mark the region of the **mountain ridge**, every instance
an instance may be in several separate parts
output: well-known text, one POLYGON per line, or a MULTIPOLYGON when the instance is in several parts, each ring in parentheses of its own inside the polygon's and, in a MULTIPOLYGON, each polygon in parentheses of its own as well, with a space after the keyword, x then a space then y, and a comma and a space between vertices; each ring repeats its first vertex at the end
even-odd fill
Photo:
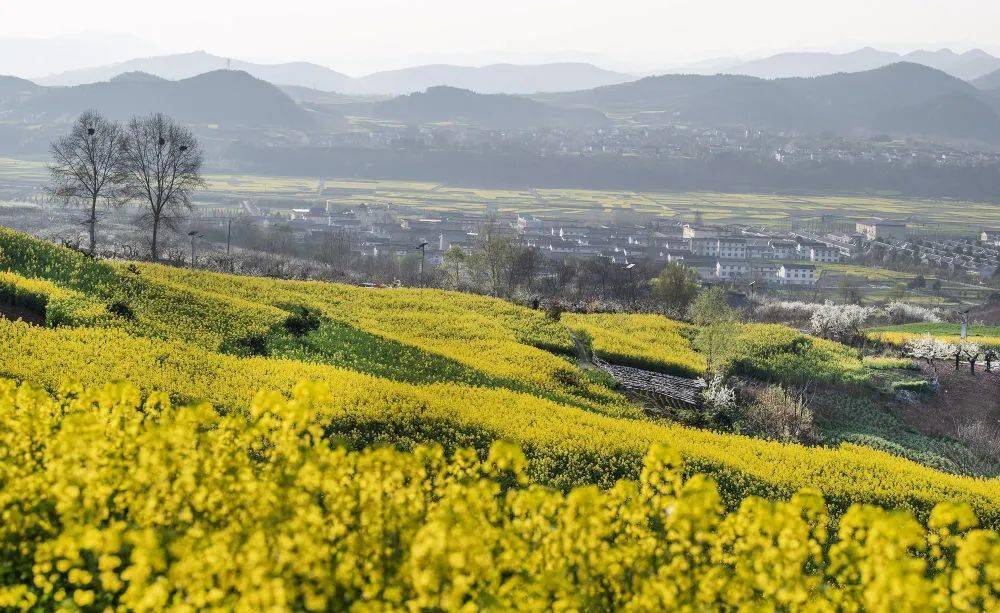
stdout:
POLYGON ((123 62, 49 75, 35 80, 40 85, 78 85, 107 81, 120 74, 130 72, 143 72, 171 80, 187 78, 218 69, 233 68, 280 86, 294 86, 345 94, 380 94, 401 95, 425 90, 429 87, 444 85, 486 93, 528 94, 543 91, 566 91, 634 80, 634 75, 606 70, 588 63, 572 62, 527 65, 503 63, 480 66, 464 66, 448 64, 433 64, 376 72, 358 77, 352 77, 321 65, 308 62, 291 62, 275 64, 265 64, 229 59, 203 51, 188 53, 137 58, 123 62))
POLYGON ((1000 59, 980 49, 973 49, 960 54, 946 48, 934 51, 916 50, 905 54, 879 50, 872 47, 866 47, 845 53, 819 52, 785 52, 746 61, 733 58, 722 58, 678 66, 663 73, 712 75, 717 74, 735 74, 768 79, 824 76, 842 72, 860 72, 902 62, 918 63, 947 73, 964 80, 973 80, 1000 68, 1000 59))
POLYGON ((492 128, 595 127, 607 125, 609 121, 605 115, 594 109, 566 109, 522 97, 504 94, 482 94, 464 89, 447 86, 434 86, 423 92, 409 94, 379 102, 344 105, 343 112, 350 115, 351 110, 369 113, 376 117, 393 119, 410 123, 459 122, 469 122, 492 128))
POLYGON ((906 124, 922 135, 960 139, 972 138, 1000 143, 1000 115, 981 92, 968 83, 938 70, 914 63, 901 62, 867 71, 811 77, 768 79, 742 75, 663 75, 645 78, 634 82, 582 91, 535 97, 540 100, 571 107, 589 106, 605 113, 660 113, 676 122, 710 126, 729 125, 747 125, 808 132, 836 131, 840 133, 865 132, 873 133, 890 132, 906 124), (921 113, 937 122, 926 125, 897 118, 890 121, 892 112, 921 113), (953 121, 954 115, 974 111, 975 120, 982 122, 980 129, 970 133, 967 123, 953 121))
POLYGON ((321 65, 305 62, 291 62, 275 64, 264 64, 226 58, 200 50, 187 53, 138 58, 107 65, 69 71, 40 78, 36 82, 41 85, 52 85, 72 86, 108 81, 118 75, 129 72, 142 72, 170 80, 186 79, 217 70, 228 68, 241 71, 268 82, 282 84, 278 79, 285 75, 317 89, 336 89, 348 81, 350 77, 321 65))
POLYGON ((109 81, 76 86, 61 87, 36 85, 17 98, 2 96, 3 86, 0 80, 0 107, 24 120, 52 122, 69 119, 88 109, 95 109, 114 119, 125 119, 131 116, 161 111, 187 123, 229 125, 272 125, 286 127, 308 127, 312 122, 307 113, 286 94, 273 85, 241 71, 217 70, 177 81, 163 80, 144 73, 124 73, 109 81))

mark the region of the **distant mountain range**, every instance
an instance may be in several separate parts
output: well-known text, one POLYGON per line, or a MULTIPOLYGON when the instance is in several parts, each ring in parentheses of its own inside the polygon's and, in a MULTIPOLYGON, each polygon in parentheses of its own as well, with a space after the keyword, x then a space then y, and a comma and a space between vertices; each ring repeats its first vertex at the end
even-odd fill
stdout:
POLYGON ((497 64, 480 67, 448 65, 428 65, 375 73, 356 79, 343 91, 347 93, 376 94, 391 94, 396 95, 424 91, 431 87, 442 85, 469 90, 484 94, 530 94, 540 92, 552 92, 571 91, 633 81, 637 76, 605 70, 587 63, 554 63, 535 65, 497 64))
POLYGON ((444 86, 429 87, 424 93, 414 93, 379 102, 341 106, 343 113, 396 120, 411 124, 443 122, 468 123, 496 129, 555 127, 570 128, 591 128, 609 125, 609 119, 599 111, 583 108, 577 109, 556 107, 526 98, 503 94, 480 94, 467 90, 444 86))
MULTIPOLYGON (((266 64, 230 59, 202 51, 148 57, 54 74, 34 80, 41 85, 77 85, 107 81, 123 73, 142 72, 172 80, 184 79, 215 70, 232 68, 277 85, 355 96, 362 95, 399 95, 425 91, 431 87, 442 85, 488 94, 523 94, 571 92, 634 81, 637 76, 603 69, 588 63, 554 63, 533 65, 499 64, 477 67, 439 64, 418 66, 352 77, 315 63, 297 62, 266 64)), ((905 54, 883 51, 868 47, 847 53, 800 52, 779 54, 751 61, 742 61, 736 58, 717 58, 671 68, 663 72, 674 74, 734 74, 768 79, 823 76, 843 72, 861 72, 901 62, 911 62, 937 69, 961 79, 973 81, 1000 69, 1000 59, 978 49, 960 53, 945 49, 934 51, 920 50, 905 54)), ((299 89, 298 94, 317 97, 299 89)))
POLYGON ((189 124, 215 124, 228 127, 253 126, 292 128, 316 128, 320 122, 336 122, 346 114, 394 120, 410 124, 441 122, 467 123, 498 129, 553 127, 580 128, 605 126, 610 122, 601 112, 591 109, 571 109, 553 106, 524 97, 501 94, 480 94, 461 89, 443 86, 431 87, 426 91, 383 100, 366 100, 300 88, 291 88, 303 104, 298 104, 284 91, 265 81, 237 70, 218 70, 175 81, 138 71, 122 73, 104 82, 74 86, 43 86, 15 77, 0 77, 0 117, 21 122, 54 124, 71 120, 86 109, 96 109, 114 119, 125 119, 133 115, 163 112, 189 124))
POLYGON ((972 81, 973 85, 982 90, 1000 90, 1000 69, 999 69, 986 75, 980 77, 972 81))
POLYGON ((55 74, 36 80, 41 85, 76 85, 106 81, 125 72, 142 72, 173 80, 187 78, 218 69, 232 68, 281 86, 295 86, 330 92, 349 94, 397 95, 423 91, 430 87, 445 85, 486 93, 528 94, 537 92, 572 91, 633 80, 636 76, 605 70, 586 63, 565 63, 530 65, 498 64, 480 67, 445 65, 429 65, 374 73, 363 77, 353 78, 320 65, 304 62, 277 64, 261 64, 229 59, 200 51, 190 53, 141 58, 113 64, 55 74))
POLYGON ((68 87, 41 86, 15 77, 0 77, 0 117, 27 122, 52 123, 69 120, 88 109, 96 109, 112 118, 125 119, 133 115, 163 112, 190 124, 214 124, 224 126, 270 126, 301 128, 309 126, 314 122, 308 113, 277 87, 240 71, 217 70, 181 80, 173 81, 140 72, 123 73, 105 82, 68 87))
POLYGON ((847 53, 805 52, 790 52, 750 61, 744 61, 734 58, 720 58, 675 67, 664 72, 683 74, 731 74, 760 77, 766 79, 821 76, 844 72, 861 72, 901 62, 917 63, 940 70, 963 80, 972 80, 1000 69, 1000 59, 980 49, 971 50, 960 54, 948 49, 934 51, 918 50, 905 54, 883 51, 868 47, 847 53))
MULTIPOLYGON (((218 70, 174 81, 136 70, 119 74, 104 82, 74 86, 43 86, 15 77, 0 78, 0 119, 25 123, 59 123, 93 107, 116 119, 160 110, 188 123, 321 130, 343 124, 346 116, 388 119, 408 124, 454 122, 498 129, 565 128, 593 128, 611 125, 608 115, 633 115, 633 120, 653 124, 678 123, 704 127, 743 126, 817 134, 917 136, 950 140, 976 140, 1000 144, 1000 89, 985 90, 936 69, 915 63, 901 62, 870 70, 806 78, 765 79, 742 75, 666 75, 569 92, 540 93, 529 96, 479 93, 449 86, 431 86, 424 92, 379 99, 332 93, 296 86, 279 87, 239 70, 218 70)), ((993 75, 976 82, 988 86, 993 75)))
POLYGON ((328 91, 341 91, 352 80, 348 76, 320 65, 304 62, 297 62, 278 64, 261 64, 228 59, 202 51, 188 53, 141 58, 107 65, 64 72, 35 80, 41 85, 60 86, 71 86, 108 81, 120 74, 130 72, 141 72, 171 80, 186 79, 206 73, 229 68, 245 72, 257 78, 276 84, 301 85, 328 91))
POLYGON ((706 126, 742 125, 816 133, 827 131, 844 134, 857 133, 887 133, 1000 142, 1000 117, 996 101, 966 82, 938 70, 914 63, 897 63, 872 70, 810 78, 787 78, 770 80, 740 75, 669 75, 645 78, 637 81, 576 92, 536 96, 541 101, 572 107, 595 108, 606 113, 642 113, 648 121, 658 115, 665 121, 696 124, 706 126))

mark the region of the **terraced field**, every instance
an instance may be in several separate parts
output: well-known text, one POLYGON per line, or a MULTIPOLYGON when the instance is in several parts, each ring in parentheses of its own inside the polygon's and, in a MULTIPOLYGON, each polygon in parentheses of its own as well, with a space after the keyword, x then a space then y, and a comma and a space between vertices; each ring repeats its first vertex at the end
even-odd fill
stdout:
MULTIPOLYGON (((0 609, 52 610, 205 608, 258 610, 429 609, 575 610, 642 609, 834 608, 888 610, 898 606, 996 610, 1000 556, 1000 481, 948 473, 864 444, 876 420, 839 419, 843 433, 829 446, 786 444, 654 420, 575 356, 585 330, 597 354, 618 361, 691 376, 705 369, 704 357, 690 343, 698 329, 657 315, 573 314, 560 318, 496 299, 436 290, 381 289, 215 274, 142 263, 96 262, 74 252, 0 227, 0 301, 37 315, 23 322, 0 317, 0 580, 0 609)), ((741 325, 732 367, 739 375, 782 383, 821 383, 838 396, 855 394, 869 385, 872 372, 900 361, 863 359, 858 351, 777 325, 741 325)), ((894 451, 902 434, 878 446, 894 451)))
MULTIPOLYGON (((895 345, 902 345, 909 341, 928 334, 951 343, 957 343, 961 341, 961 324, 955 323, 917 323, 894 326, 886 326, 874 328, 868 333, 874 337, 895 345)), ((967 342, 980 344, 985 347, 1000 348, 1000 326, 985 326, 972 324, 967 331, 967 342)))

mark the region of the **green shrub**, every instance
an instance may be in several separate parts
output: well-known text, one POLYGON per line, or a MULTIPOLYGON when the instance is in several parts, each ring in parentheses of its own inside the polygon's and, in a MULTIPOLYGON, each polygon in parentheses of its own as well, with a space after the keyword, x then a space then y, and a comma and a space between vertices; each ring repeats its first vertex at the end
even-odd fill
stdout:
POLYGON ((252 333, 245 336, 223 342, 220 348, 220 352, 228 353, 245 357, 256 356, 265 356, 269 355, 268 336, 261 334, 252 333))
POLYGON ((907 358, 890 357, 880 356, 874 356, 863 358, 863 364, 867 367, 873 370, 919 370, 919 367, 914 360, 907 358))
POLYGON ((118 300, 108 304, 108 311, 118 317, 128 320, 133 320, 135 316, 133 310, 129 304, 123 300, 118 300))
POLYGON ((890 386, 893 392, 897 392, 905 390, 920 393, 929 393, 933 390, 931 384, 929 381, 922 379, 916 380, 893 381, 890 386))
POLYGON ((292 308, 292 313, 285 320, 283 324, 286 331, 293 336, 300 337, 318 329, 321 323, 321 319, 318 311, 305 306, 297 305, 292 308))

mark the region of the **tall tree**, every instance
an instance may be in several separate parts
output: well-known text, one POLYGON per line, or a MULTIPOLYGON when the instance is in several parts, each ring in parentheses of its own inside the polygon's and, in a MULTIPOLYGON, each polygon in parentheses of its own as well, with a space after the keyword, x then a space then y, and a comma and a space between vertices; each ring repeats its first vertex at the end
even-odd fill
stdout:
POLYGON ((445 266, 449 269, 452 283, 455 290, 461 289, 461 276, 462 268, 466 265, 467 256, 458 245, 452 245, 445 253, 443 257, 445 266))
POLYGON ((97 247, 98 204, 116 205, 125 201, 123 165, 123 130, 119 124, 107 119, 96 111, 86 111, 77 119, 69 133, 49 145, 52 159, 49 169, 53 182, 51 194, 68 202, 73 201, 86 203, 87 209, 85 220, 89 235, 89 251, 92 257, 96 255, 97 247))
POLYGON ((665 264, 658 277, 652 280, 652 296, 663 311, 674 316, 682 316, 698 292, 698 275, 693 269, 675 262, 665 264))
POLYGON ((701 291, 689 307, 690 316, 693 322, 700 327, 695 340, 695 347, 705 356, 708 373, 722 375, 728 366, 738 342, 739 326, 738 313, 727 304, 725 289, 715 287, 701 291))
POLYGON ((147 205, 146 217, 151 226, 151 256, 153 261, 159 260, 159 231, 161 223, 173 228, 177 220, 191 208, 191 197, 197 189, 204 186, 201 170, 203 159, 202 151, 195 137, 191 131, 163 114, 158 113, 144 117, 131 119, 126 130, 125 147, 123 163, 127 176, 128 191, 131 196, 139 199, 147 205))
POLYGON ((489 284, 489 288, 491 296, 500 296, 503 288, 503 275, 505 268, 509 263, 512 242, 510 237, 504 233, 498 220, 491 218, 480 227, 470 259, 470 265, 478 269, 481 275, 485 277, 489 284))

